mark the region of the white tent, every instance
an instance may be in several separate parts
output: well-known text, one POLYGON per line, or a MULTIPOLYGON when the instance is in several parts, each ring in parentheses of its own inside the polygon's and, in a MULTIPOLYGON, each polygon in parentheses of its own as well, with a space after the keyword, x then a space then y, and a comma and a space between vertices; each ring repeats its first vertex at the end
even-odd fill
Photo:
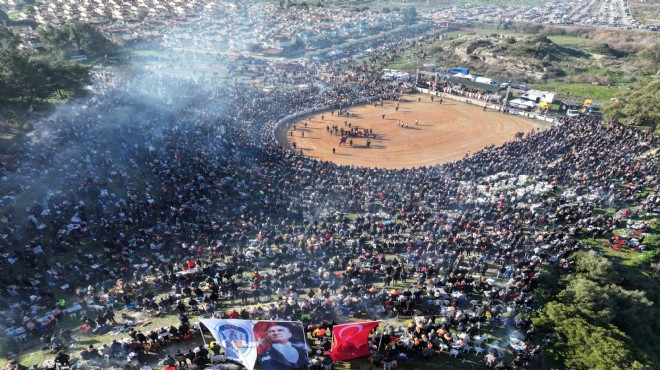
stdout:
POLYGON ((536 105, 536 103, 530 100, 524 99, 519 99, 521 98, 517 99, 514 99, 510 101, 509 100, 509 105, 516 108, 523 109, 529 109, 529 110, 533 109, 536 105))
POLYGON ((452 76, 452 77, 457 78, 472 80, 473 80, 477 77, 476 76, 469 74, 463 74, 459 72, 452 76))

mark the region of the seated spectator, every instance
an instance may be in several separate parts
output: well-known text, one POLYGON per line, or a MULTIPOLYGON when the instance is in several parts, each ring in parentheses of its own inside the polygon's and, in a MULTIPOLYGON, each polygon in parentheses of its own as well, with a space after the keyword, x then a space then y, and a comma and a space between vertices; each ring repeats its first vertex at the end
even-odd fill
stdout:
POLYGON ((241 317, 239 312, 234 309, 228 313, 228 317, 231 319, 240 319, 241 317))
POLYGON ((101 356, 97 349, 96 348, 95 349, 93 344, 90 344, 88 348, 83 350, 80 354, 82 359, 86 361, 98 361, 101 357, 101 356))
POLYGON ((429 343, 426 348, 425 347, 422 351, 422 357, 424 360, 428 360, 431 359, 431 358, 435 352, 435 351, 433 348, 433 344, 429 343))
POLYGON ((184 367, 185 367, 187 362, 186 363, 187 358, 186 354, 182 353, 181 350, 177 350, 177 352, 174 356, 174 358, 178 363, 179 366, 184 367))
POLYGON ((54 360, 57 366, 58 365, 63 365, 68 366, 70 363, 70 355, 69 355, 63 351, 59 351, 56 356, 54 360))
POLYGON ((210 351, 211 350, 215 356, 216 355, 224 354, 224 350, 219 344, 217 341, 214 341, 209 344, 210 351))
POLYGON ((382 365, 384 357, 384 355, 379 352, 375 351, 370 357, 369 360, 374 366, 379 367, 382 365))
POLYGON ((123 353, 123 349, 121 343, 120 344, 117 340, 113 340, 110 347, 112 355, 113 354, 118 354, 123 353))
POLYGON ((382 361, 384 370, 391 370, 393 365, 394 360, 395 362, 394 353, 393 355, 392 351, 388 351, 384 356, 383 360, 382 361))
POLYGON ((170 354, 169 353, 165 359, 164 358, 163 364, 167 366, 176 366, 177 362, 175 358, 170 354))
POLYGON ((190 361, 191 364, 193 364, 196 357, 196 355, 193 351, 192 349, 189 349, 187 353, 185 355, 186 359, 190 361))
POLYGON ((205 358, 208 358, 209 354, 209 350, 203 345, 201 345, 197 348, 199 349, 197 352, 197 356, 201 356, 205 358))
POLYGON ((109 357, 112 352, 111 348, 107 344, 103 344, 98 350, 100 357, 105 358, 103 359, 109 358, 109 357))
POLYGON ((208 362, 208 358, 203 357, 199 356, 197 356, 193 359, 193 363, 199 368, 203 368, 208 362))
POLYGON ((333 361, 331 357, 329 355, 325 355, 322 361, 322 364, 325 370, 331 370, 333 361))
POLYGON ((18 361, 14 360, 7 365, 7 369, 10 370, 26 370, 29 369, 25 366, 19 363, 18 361))
POLYGON ((178 328, 173 325, 171 325, 168 331, 172 339, 178 339, 179 335, 179 331, 178 328))

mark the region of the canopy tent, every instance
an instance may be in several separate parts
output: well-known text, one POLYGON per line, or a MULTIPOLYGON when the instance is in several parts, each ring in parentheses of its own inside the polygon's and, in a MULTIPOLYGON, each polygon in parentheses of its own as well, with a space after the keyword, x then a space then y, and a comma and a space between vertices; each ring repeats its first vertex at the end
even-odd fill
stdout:
POLYGON ((517 99, 514 99, 510 101, 509 100, 509 105, 516 108, 523 109, 529 109, 529 110, 533 109, 536 105, 536 103, 530 100, 524 99, 519 99, 521 98, 517 99))
POLYGON ((469 80, 473 80, 477 77, 476 76, 469 74, 464 74, 459 72, 455 74, 451 77, 458 78, 469 80))
POLYGON ((451 77, 446 80, 457 85, 462 85, 466 87, 471 87, 490 92, 498 92, 504 89, 498 85, 494 85, 481 83, 477 82, 467 79, 451 77))

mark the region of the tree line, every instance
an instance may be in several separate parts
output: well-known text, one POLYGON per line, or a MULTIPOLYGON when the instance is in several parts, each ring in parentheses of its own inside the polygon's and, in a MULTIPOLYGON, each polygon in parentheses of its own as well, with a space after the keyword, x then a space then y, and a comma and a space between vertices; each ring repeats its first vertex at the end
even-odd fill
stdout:
POLYGON ((541 274, 541 291, 545 290, 544 295, 553 298, 545 306, 533 324, 541 331, 555 334, 554 339, 546 352, 551 362, 567 369, 606 369, 610 370, 651 369, 660 362, 660 311, 657 306, 660 290, 654 277, 649 277, 636 267, 623 266, 593 252, 579 252, 574 257, 574 271, 570 274, 561 276, 551 268, 546 268, 541 274))
MULTIPOLYGON (((54 98, 64 98, 78 96, 84 93, 85 87, 89 85, 91 80, 91 68, 87 65, 71 60, 73 55, 85 55, 91 59, 103 56, 112 46, 111 42, 90 25, 82 23, 73 23, 60 26, 47 25, 37 29, 38 39, 44 48, 25 48, 21 39, 0 23, 0 87, 0 100, 29 103, 54 98)), ((2 13, 0 19, 3 19, 6 14, 2 13)))

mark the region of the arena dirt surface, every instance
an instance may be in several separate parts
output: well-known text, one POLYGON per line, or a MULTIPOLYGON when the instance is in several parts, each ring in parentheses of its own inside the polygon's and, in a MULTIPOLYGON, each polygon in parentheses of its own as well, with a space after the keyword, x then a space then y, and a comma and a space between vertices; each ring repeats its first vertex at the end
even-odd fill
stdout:
POLYGON ((483 107, 444 98, 442 104, 437 96, 432 103, 430 95, 422 94, 402 95, 398 111, 396 111, 397 102, 385 100, 375 108, 373 104, 356 106, 348 108, 350 116, 333 114, 329 111, 310 116, 296 122, 283 125, 275 134, 280 144, 290 149, 295 141, 297 151, 302 150, 306 156, 339 164, 384 168, 410 168, 452 162, 491 145, 499 146, 505 142, 513 140, 517 132, 525 132, 550 126, 545 123, 503 113, 489 109, 483 112, 483 107), (353 138, 353 145, 338 145, 340 136, 327 132, 327 126, 337 125, 348 130, 345 120, 361 129, 372 129, 377 138, 371 140, 371 147, 367 148, 365 137, 353 138), (408 123, 408 127, 397 127, 398 120, 408 123), (334 147, 337 153, 331 152, 334 147))

